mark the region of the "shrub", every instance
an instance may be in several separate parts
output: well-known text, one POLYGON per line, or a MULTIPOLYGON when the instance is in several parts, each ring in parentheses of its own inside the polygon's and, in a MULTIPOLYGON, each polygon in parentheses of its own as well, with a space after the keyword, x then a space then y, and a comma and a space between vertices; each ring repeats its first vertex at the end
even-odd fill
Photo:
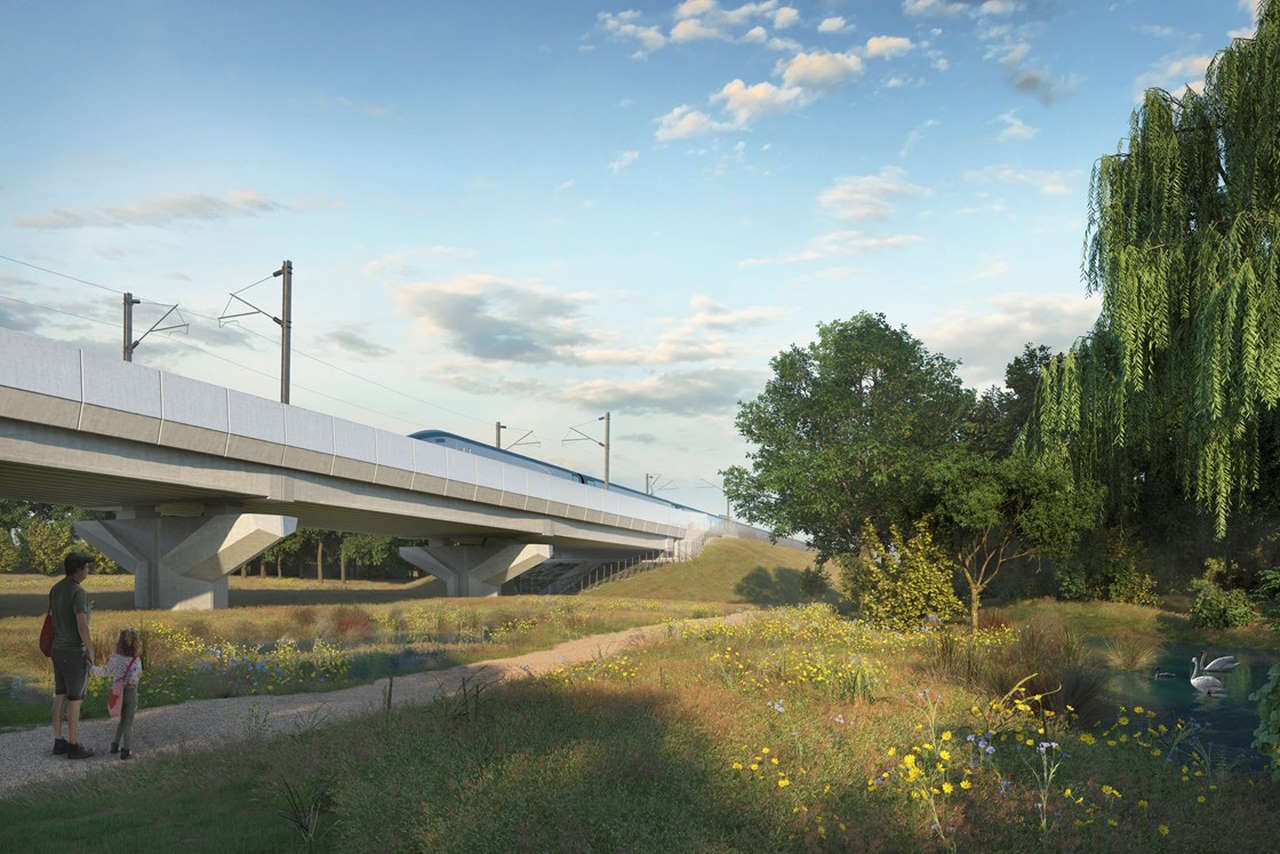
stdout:
POLYGON ((1280 665, 1273 665, 1268 671, 1268 681, 1257 691, 1249 695, 1251 700, 1258 702, 1259 723, 1254 734, 1253 747, 1262 755, 1272 757, 1271 770, 1273 780, 1280 781, 1280 665))
POLYGON ((1054 574, 1057 596, 1060 600, 1077 601, 1088 598, 1086 583, 1086 574, 1082 566, 1074 564, 1064 564, 1055 567, 1054 574))
POLYGON ((1204 628, 1230 628, 1244 626, 1253 622, 1258 616, 1256 607, 1246 592, 1238 589, 1224 590, 1216 582, 1225 569, 1221 560, 1211 558, 1205 561, 1205 574, 1191 582, 1191 590, 1196 596, 1189 613, 1192 625, 1204 628))
POLYGON ((818 599, 825 595, 830 588, 826 575, 821 569, 806 567, 801 572, 799 580, 799 587, 803 596, 808 599, 818 599))
POLYGON ((1136 568, 1131 567, 1113 578, 1108 588, 1108 599, 1112 601, 1154 607, 1159 607, 1161 601, 1156 589, 1156 580, 1148 573, 1139 573, 1136 568))
POLYGON ((917 522, 910 538, 904 538, 895 525, 892 529, 890 545, 884 546, 870 522, 864 525, 861 537, 862 554, 839 557, 840 574, 843 591, 861 616, 870 622, 900 630, 916 629, 930 613, 943 620, 954 619, 962 613, 962 606, 955 594, 951 579, 955 571, 954 562, 934 543, 926 523, 922 520, 917 522))

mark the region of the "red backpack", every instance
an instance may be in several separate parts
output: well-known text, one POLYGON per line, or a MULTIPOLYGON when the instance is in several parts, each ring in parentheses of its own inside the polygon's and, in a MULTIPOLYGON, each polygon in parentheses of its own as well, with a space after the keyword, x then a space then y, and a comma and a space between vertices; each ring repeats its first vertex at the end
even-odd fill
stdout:
POLYGON ((50 604, 42 628, 39 641, 39 646, 42 653, 47 657, 51 656, 53 641, 52 604, 50 592, 50 604))

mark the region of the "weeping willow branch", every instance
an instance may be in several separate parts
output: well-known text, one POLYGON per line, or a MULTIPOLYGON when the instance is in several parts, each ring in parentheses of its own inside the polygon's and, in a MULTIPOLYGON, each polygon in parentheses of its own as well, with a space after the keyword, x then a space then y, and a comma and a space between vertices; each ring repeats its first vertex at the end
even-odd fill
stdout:
POLYGON ((1044 370, 1027 439, 1040 453, 1066 455, 1077 472, 1109 484, 1114 501, 1124 501, 1139 477, 1154 473, 1140 466, 1168 465, 1184 493, 1213 516, 1219 537, 1224 534, 1232 511, 1247 505, 1259 487, 1259 420, 1280 402, 1280 0, 1264 0, 1255 40, 1236 39, 1210 63, 1202 94, 1189 89, 1180 97, 1151 89, 1131 118, 1129 135, 1115 153, 1098 159, 1092 171, 1082 269, 1088 291, 1102 294, 1102 312, 1092 333, 1044 370))

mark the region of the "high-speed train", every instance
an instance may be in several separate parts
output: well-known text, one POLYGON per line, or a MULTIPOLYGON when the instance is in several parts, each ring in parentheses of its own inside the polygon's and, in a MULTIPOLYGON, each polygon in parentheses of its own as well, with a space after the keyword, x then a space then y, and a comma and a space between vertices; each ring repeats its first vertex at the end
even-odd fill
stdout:
MULTIPOLYGON (((605 482, 601 479, 529 457, 509 450, 505 450, 442 430, 428 429, 410 434, 410 438, 437 444, 460 451, 471 453, 504 463, 519 466, 548 475, 602 488, 605 482)), ((641 499, 676 509, 705 515, 704 511, 655 496, 614 483, 609 483, 609 490, 623 492, 641 499)))

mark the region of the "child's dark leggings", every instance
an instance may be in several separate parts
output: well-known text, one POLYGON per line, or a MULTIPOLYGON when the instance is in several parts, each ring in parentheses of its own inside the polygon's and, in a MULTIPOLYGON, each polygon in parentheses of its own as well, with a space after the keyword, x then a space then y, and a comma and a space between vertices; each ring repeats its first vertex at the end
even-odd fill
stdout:
POLYGON ((132 725, 137 706, 137 686, 131 685, 126 685, 123 692, 121 712, 113 743, 117 744, 121 750, 129 750, 132 725))

